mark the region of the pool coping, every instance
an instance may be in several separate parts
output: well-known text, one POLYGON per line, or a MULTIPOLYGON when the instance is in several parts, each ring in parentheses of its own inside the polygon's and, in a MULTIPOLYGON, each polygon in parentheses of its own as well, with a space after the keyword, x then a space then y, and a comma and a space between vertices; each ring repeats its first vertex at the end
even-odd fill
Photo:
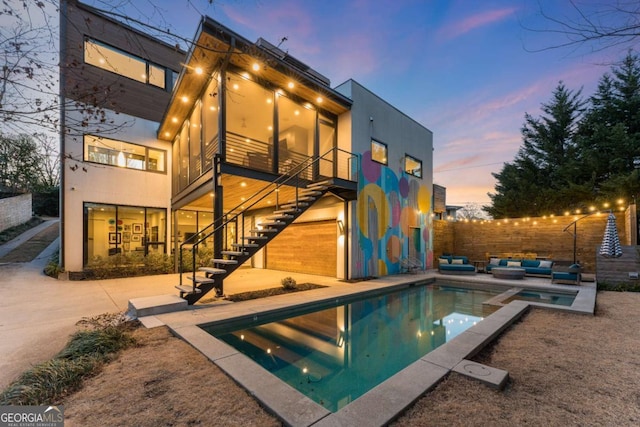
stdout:
POLYGON ((388 276, 342 287, 330 287, 236 303, 218 304, 211 306, 193 306, 184 311, 148 316, 139 320, 150 326, 165 325, 177 336, 187 341, 250 393, 269 411, 283 421, 285 425, 304 426, 385 425, 392 421, 424 394, 430 391, 463 361, 471 358, 523 315, 532 307, 538 307, 582 314, 593 314, 595 309, 596 283, 585 283, 580 286, 548 284, 538 280, 526 281, 485 278, 480 275, 459 277, 428 272, 420 275, 388 276), (330 301, 343 302, 361 295, 432 282, 436 280, 504 287, 506 292, 514 288, 560 292, 578 292, 571 307, 517 300, 504 305, 481 322, 466 330, 450 341, 429 353, 334 413, 321 406, 273 375, 236 349, 205 332, 200 326, 245 316, 258 316, 319 304, 330 301))

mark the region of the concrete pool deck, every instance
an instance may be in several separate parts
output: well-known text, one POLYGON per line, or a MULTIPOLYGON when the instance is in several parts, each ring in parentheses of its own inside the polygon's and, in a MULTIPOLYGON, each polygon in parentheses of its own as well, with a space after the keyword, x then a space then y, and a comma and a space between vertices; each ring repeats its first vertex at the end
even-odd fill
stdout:
POLYGON ((551 284, 548 278, 528 278, 513 281, 494 278, 490 275, 480 273, 474 276, 459 277, 427 272, 422 274, 390 276, 356 283, 347 283, 326 277, 326 288, 235 303, 221 302, 192 306, 185 310, 141 317, 141 322, 148 327, 166 325, 175 334, 191 344, 259 400, 263 406, 280 418, 288 426, 360 426, 385 425, 394 419, 421 396, 432 389, 452 371, 473 377, 497 375, 495 384, 506 381, 505 373, 494 367, 484 367, 468 360, 498 336, 533 306, 583 314, 593 314, 596 300, 596 282, 586 282, 579 286, 551 284), (256 319, 265 313, 288 312, 293 309, 329 301, 344 301, 363 293, 381 292, 396 287, 402 288, 415 283, 435 281, 442 283, 505 288, 505 293, 491 300, 491 304, 501 308, 444 345, 427 354, 360 397, 333 413, 311 400, 264 369, 234 348, 208 334, 198 326, 247 316, 256 319), (502 302, 522 289, 559 293, 578 293, 571 307, 516 300, 506 304, 502 302))

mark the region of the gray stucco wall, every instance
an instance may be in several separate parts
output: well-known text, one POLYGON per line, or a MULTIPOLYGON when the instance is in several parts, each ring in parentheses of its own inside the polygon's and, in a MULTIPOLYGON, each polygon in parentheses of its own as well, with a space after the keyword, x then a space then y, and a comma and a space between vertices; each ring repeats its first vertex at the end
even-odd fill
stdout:
POLYGON ((0 232, 12 227, 19 225, 28 221, 32 216, 32 194, 24 194, 22 195, 0 199, 0 232))

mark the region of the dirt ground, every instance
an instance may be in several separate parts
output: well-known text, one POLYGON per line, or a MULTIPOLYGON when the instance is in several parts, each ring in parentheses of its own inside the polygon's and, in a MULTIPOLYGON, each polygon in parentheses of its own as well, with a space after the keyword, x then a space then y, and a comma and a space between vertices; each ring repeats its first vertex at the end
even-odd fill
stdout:
MULTIPOLYGON (((476 357, 478 361, 508 371, 511 379, 504 391, 498 391, 453 373, 435 389, 417 401, 395 424, 399 426, 504 426, 525 425, 640 426, 640 293, 600 292, 598 296, 596 316, 584 316, 539 309, 531 310, 524 319, 505 332, 494 344, 476 357)), ((258 402, 199 353, 162 327, 150 330, 140 329, 135 332, 140 345, 124 352, 100 374, 86 383, 85 387, 64 402, 66 426, 106 425, 131 426, 187 425, 220 426, 275 426, 281 423, 261 408, 258 402)))

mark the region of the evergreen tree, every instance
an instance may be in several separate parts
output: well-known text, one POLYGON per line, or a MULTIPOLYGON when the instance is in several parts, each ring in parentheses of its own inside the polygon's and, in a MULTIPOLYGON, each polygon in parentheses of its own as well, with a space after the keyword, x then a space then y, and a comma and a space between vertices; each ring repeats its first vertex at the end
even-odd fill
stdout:
POLYGON ((575 92, 568 89, 561 81, 554 91, 550 102, 542 105, 543 116, 536 118, 528 114, 525 115, 525 123, 522 129, 523 144, 513 163, 506 163, 501 172, 492 174, 497 180, 496 193, 488 193, 493 205, 483 209, 494 218, 513 217, 542 214, 563 208, 567 202, 562 195, 574 182, 572 178, 579 165, 576 160, 577 149, 575 139, 585 103, 581 98, 581 90, 575 92))
POLYGON ((633 159, 640 156, 640 60, 638 56, 629 53, 618 67, 614 67, 611 74, 605 74, 601 79, 595 94, 590 99, 591 106, 580 126, 580 135, 578 139, 578 157, 582 165, 580 178, 585 185, 592 185, 593 195, 596 200, 610 200, 632 196, 640 193, 640 182, 631 178, 634 171, 633 159))

